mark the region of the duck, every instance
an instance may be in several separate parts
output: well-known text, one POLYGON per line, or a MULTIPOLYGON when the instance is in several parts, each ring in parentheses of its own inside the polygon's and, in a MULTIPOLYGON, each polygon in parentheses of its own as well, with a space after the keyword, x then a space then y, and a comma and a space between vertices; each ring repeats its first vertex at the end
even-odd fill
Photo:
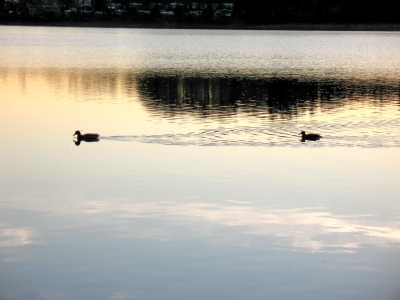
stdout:
POLYGON ((308 140, 315 141, 319 140, 322 136, 318 134, 312 133, 307 134, 305 133, 307 132, 303 131, 302 130, 300 134, 302 135, 302 141, 308 140))
POLYGON ((80 131, 78 129, 74 134, 73 136, 75 136, 76 134, 79 144, 81 140, 82 141, 91 142, 98 141, 99 134, 95 133, 87 133, 82 135, 80 131))

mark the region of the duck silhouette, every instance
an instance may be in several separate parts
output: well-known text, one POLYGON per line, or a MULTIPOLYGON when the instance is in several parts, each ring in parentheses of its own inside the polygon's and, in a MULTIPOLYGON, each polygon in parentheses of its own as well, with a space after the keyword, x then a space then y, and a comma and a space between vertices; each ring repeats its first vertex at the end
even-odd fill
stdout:
POLYGON ((81 141, 90 142, 98 142, 99 140, 99 134, 91 133, 87 133, 82 135, 80 131, 78 129, 74 134, 73 136, 77 135, 77 141, 74 141, 75 145, 79 146, 81 142, 81 141))
POLYGON ((303 142, 307 140, 314 141, 320 140, 318 139, 322 138, 322 136, 318 134, 312 133, 306 134, 306 132, 305 131, 301 131, 302 138, 301 141, 303 142))

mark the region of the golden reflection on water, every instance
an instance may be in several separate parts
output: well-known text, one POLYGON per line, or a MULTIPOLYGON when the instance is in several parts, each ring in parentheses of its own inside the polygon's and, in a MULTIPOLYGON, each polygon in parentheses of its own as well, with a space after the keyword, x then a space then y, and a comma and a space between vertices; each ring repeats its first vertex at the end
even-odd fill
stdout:
MULTIPOLYGON (((1 83, 4 88, 1 103, 3 108, 0 113, 7 130, 3 127, 4 135, 9 134, 10 139, 29 138, 26 132, 29 123, 30 132, 47 132, 55 138, 54 133, 58 131, 66 135, 65 127, 69 127, 68 135, 72 135, 75 130, 98 131, 102 133, 120 133, 125 134, 135 132, 135 124, 143 121, 146 117, 140 109, 135 109, 141 104, 137 101, 137 93, 133 83, 129 81, 129 88, 125 77, 122 81, 119 74, 98 72, 94 71, 82 72, 74 70, 53 69, 47 70, 16 69, 18 70, 5 70, 1 83)), ((42 139, 47 137, 41 135, 42 139)))
MULTIPOLYGON (((267 125, 290 122, 294 134, 298 134, 297 123, 307 124, 309 118, 315 123, 322 122, 326 128, 331 122, 341 126, 346 122, 353 122, 352 132, 357 131, 357 122, 369 122, 375 119, 394 119, 399 116, 398 91, 394 86, 367 86, 361 82, 352 92, 324 94, 311 83, 301 83, 285 80, 272 83, 294 90, 300 89, 300 94, 295 91, 291 94, 285 89, 276 91, 277 95, 286 98, 287 106, 279 112, 271 95, 276 87, 269 82, 247 80, 238 94, 237 82, 221 78, 194 78, 158 77, 136 74, 125 71, 86 69, 19 69, 2 69, 1 85, 5 88, 1 102, 3 108, 0 113, 3 134, 9 142, 23 145, 28 143, 52 143, 47 136, 58 132, 62 136, 70 136, 80 126, 90 131, 95 130, 103 135, 118 133, 120 140, 125 134, 170 133, 165 129, 185 133, 205 127, 204 121, 210 120, 209 128, 216 128, 222 124, 225 128, 248 127, 257 124, 267 125), (305 97, 311 97, 306 101, 301 101, 305 97)), ((199 231, 211 224, 235 228, 240 232, 247 235, 274 237, 274 246, 316 252, 352 253, 364 244, 372 244, 382 247, 398 247, 400 240, 400 231, 396 222, 373 222, 373 215, 337 215, 321 207, 306 207, 294 209, 256 208, 246 201, 226 200, 225 204, 214 204, 197 202, 179 203, 139 203, 121 199, 110 201, 66 201, 67 207, 58 202, 39 205, 37 209, 59 214, 70 213, 76 215, 105 215, 120 220, 127 220, 152 216, 159 221, 169 219, 187 224, 194 222, 199 231)), ((32 228, 12 228, 2 223, 0 248, 9 249, 23 246, 33 243, 32 228)), ((161 240, 173 240, 181 237, 159 227, 134 231, 117 228, 120 236, 161 240)), ((389 161, 397 161, 396 152, 387 152, 395 156, 385 158, 389 161)), ((16 199, 17 207, 27 205, 23 199, 16 199)), ((243 133, 252 137, 251 129, 243 133)), ((289 137, 299 145, 298 138, 289 137)), ((339 155, 342 150, 335 150, 335 155, 339 155)), ((362 127, 362 132, 369 128, 362 127)))
POLYGON ((50 123, 57 128, 60 120, 69 123, 73 131, 99 132, 103 136, 116 136, 120 137, 142 134, 162 134, 200 132, 205 129, 236 129, 235 133, 222 130, 218 136, 195 141, 196 137, 169 137, 171 142, 162 137, 148 137, 137 140, 166 143, 201 144, 213 144, 216 137, 223 144, 237 144, 236 139, 241 139, 244 133, 247 137, 240 143, 260 145, 290 145, 298 140, 292 137, 302 130, 318 132, 329 139, 322 140, 318 145, 363 146, 397 146, 400 142, 396 132, 398 128, 400 90, 390 82, 349 81, 338 80, 316 81, 281 78, 263 79, 243 78, 158 76, 135 73, 125 70, 99 69, 48 69, 2 68, 2 81, 5 90, 2 104, 6 109, 2 110, 4 119, 14 126, 11 132, 21 132, 28 121, 38 131, 44 131, 50 123), (168 123, 169 131, 164 130, 168 123))

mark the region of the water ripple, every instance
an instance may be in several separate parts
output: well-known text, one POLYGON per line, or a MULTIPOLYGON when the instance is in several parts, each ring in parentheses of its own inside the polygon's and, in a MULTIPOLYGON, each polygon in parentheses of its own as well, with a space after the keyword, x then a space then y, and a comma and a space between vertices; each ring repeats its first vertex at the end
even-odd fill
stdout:
POLYGON ((276 146, 280 147, 285 146, 302 146, 306 145, 310 146, 343 147, 400 147, 400 135, 398 134, 400 125, 400 121, 395 119, 390 120, 371 122, 351 122, 339 124, 302 125, 292 126, 268 127, 240 127, 232 129, 226 129, 222 128, 206 130, 195 132, 175 134, 151 135, 114 136, 104 137, 100 139, 107 140, 147 143, 169 145, 196 146, 276 146), (303 130, 309 132, 317 132, 322 135, 322 139, 318 141, 311 141, 301 142, 299 132, 303 130))

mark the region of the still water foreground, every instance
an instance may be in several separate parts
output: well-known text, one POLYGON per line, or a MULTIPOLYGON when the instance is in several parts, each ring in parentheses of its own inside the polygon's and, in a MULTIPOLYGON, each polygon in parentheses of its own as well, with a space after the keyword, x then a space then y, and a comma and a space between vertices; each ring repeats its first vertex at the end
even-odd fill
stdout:
POLYGON ((399 202, 400 152, 399 117, 400 41, 398 33, 359 33, 156 30, 0 27, 0 82, 2 87, 0 101, 0 168, 0 299, 398 299, 400 295, 400 206, 399 202), (101 133, 99 141, 75 145, 71 137, 76 130, 101 133), (324 138, 316 142, 299 140, 301 130, 320 133, 324 138))

